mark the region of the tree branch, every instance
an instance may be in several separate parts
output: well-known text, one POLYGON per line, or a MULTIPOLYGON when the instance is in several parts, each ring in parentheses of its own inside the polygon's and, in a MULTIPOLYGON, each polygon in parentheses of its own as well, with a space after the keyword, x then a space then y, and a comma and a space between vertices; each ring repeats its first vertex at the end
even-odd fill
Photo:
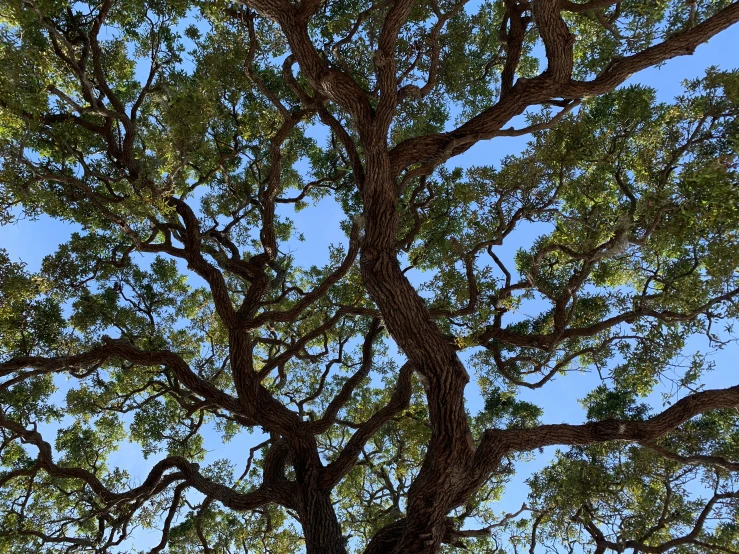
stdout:
POLYGON ((603 94, 614 89, 636 72, 678 56, 692 54, 697 46, 739 21, 739 2, 735 2, 703 22, 639 53, 614 61, 602 74, 591 81, 576 81, 564 82, 556 80, 563 77, 569 53, 553 53, 554 59, 559 61, 553 69, 554 80, 546 72, 531 80, 519 79, 508 94, 492 107, 482 112, 453 131, 411 138, 399 143, 391 152, 391 166, 394 175, 415 164, 435 167, 452 157, 462 153, 478 141, 494 138, 506 122, 523 112, 529 106, 545 103, 556 98, 580 99, 603 94))
POLYGON ((168 351, 142 351, 124 339, 114 339, 104 336, 102 345, 82 354, 50 358, 42 357, 30 357, 14 358, 0 364, 0 378, 26 368, 34 368, 42 372, 54 373, 68 370, 73 371, 101 365, 105 362, 115 358, 120 358, 132 363, 144 366, 163 366, 171 370, 175 375, 188 389, 204 398, 208 402, 237 414, 241 414, 237 399, 220 390, 198 376, 180 356, 168 351))
POLYGON ((619 440, 648 443, 663 436, 695 416, 712 410, 739 406, 739 385, 724 389, 717 389, 696 393, 683 398, 659 414, 645 421, 621 420, 607 420, 579 425, 561 424, 543 425, 530 429, 486 430, 476 455, 477 459, 485 459, 493 452, 498 459, 501 451, 505 453, 528 451, 552 445, 585 445, 614 440, 619 440))
POLYGON ((364 423, 359 426, 336 459, 323 470, 321 480, 321 486, 326 489, 330 489, 344 477, 355 464, 363 446, 381 427, 395 415, 407 407, 410 400, 412 389, 411 385, 412 369, 410 364, 406 363, 400 369, 395 390, 389 402, 364 423))

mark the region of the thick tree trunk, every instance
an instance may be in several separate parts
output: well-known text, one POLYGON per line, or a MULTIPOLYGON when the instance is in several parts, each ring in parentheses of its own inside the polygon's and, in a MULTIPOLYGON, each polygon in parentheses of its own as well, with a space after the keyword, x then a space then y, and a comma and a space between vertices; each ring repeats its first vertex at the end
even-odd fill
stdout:
POLYGON ((407 513, 402 530, 396 527, 379 536, 369 551, 401 552, 405 554, 434 552, 438 549, 446 530, 446 516, 452 508, 464 501, 464 490, 469 482, 469 468, 475 448, 464 408, 464 390, 469 377, 454 348, 442 334, 434 322, 423 300, 402 272, 396 256, 396 237, 398 225, 396 186, 391 176, 389 160, 383 145, 373 151, 368 147, 364 195, 365 237, 360 258, 363 281, 369 293, 380 309, 388 331, 418 372, 425 377, 432 435, 422 469, 409 492, 407 513))
POLYGON ((304 429, 304 423, 292 412, 276 401, 264 388, 257 377, 253 366, 254 346, 248 332, 235 331, 230 334, 230 346, 231 362, 235 385, 244 409, 269 431, 275 440, 265 460, 264 478, 274 483, 287 483, 284 475, 286 463, 291 463, 295 471, 295 485, 290 492, 289 504, 295 508, 300 518, 308 554, 346 554, 345 542, 331 499, 330 491, 320 486, 320 476, 323 466, 321 462, 315 437, 304 429))
POLYGON ((328 492, 319 491, 314 488, 306 489, 300 494, 298 511, 304 535, 307 554, 346 554, 346 543, 328 492))
POLYGON ((290 455, 295 473, 295 501, 298 514, 303 531, 306 547, 307 554, 346 554, 346 546, 339 522, 331 500, 331 490, 320 485, 320 479, 323 468, 313 435, 306 434, 302 437, 292 437, 290 443, 290 455))

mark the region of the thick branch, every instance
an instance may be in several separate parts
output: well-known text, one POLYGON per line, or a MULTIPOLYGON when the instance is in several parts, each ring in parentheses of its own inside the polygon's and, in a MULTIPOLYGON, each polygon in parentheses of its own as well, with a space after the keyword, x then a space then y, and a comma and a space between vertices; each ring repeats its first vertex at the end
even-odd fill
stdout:
MULTIPOLYGON (((496 137, 504 124, 530 106, 547 102, 557 98, 577 99, 604 94, 614 89, 636 72, 678 56, 692 54, 697 46, 739 21, 739 1, 729 6, 700 24, 693 27, 639 53, 614 61, 602 74, 591 81, 572 81, 568 83, 558 82, 545 73, 532 80, 519 80, 509 93, 496 104, 450 132, 411 138, 397 145, 391 152, 392 171, 396 175, 410 166, 418 164, 436 166, 470 148, 476 142, 496 137)), ((559 66, 553 75, 562 77, 562 70, 559 66)), ((566 54, 558 59, 569 59, 566 54)))
POLYGON ((147 366, 162 366, 170 369, 183 385, 193 392, 203 397, 206 401, 236 414, 240 414, 238 402, 235 398, 220 390, 198 376, 180 356, 168 351, 144 351, 137 348, 127 341, 103 337, 104 344, 82 354, 49 358, 41 357, 28 357, 16 358, 0 363, 0 378, 22 369, 31 368, 45 372, 73 371, 98 366, 112 359, 119 358, 138 365, 147 366))
POLYGON ((559 0, 559 6, 561 10, 576 13, 580 13, 602 9, 606 8, 619 3, 623 0, 591 0, 584 3, 578 3, 568 0, 559 0))
POLYGON ((585 445, 614 440, 622 440, 644 443, 653 441, 668 433, 695 416, 708 411, 739 406, 739 385, 730 388, 710 390, 693 394, 681 399, 669 408, 645 421, 617 420, 608 420, 577 425, 563 424, 543 425, 531 429, 489 430, 485 432, 476 456, 485 459, 488 453, 495 453, 494 458, 499 458, 501 450, 505 453, 527 451, 553 445, 585 445))
POLYGON ((112 492, 92 473, 82 468, 58 466, 53 459, 51 445, 45 441, 39 432, 27 429, 18 423, 8 418, 0 411, 0 426, 13 432, 28 444, 32 444, 38 448, 37 466, 53 477, 81 480, 98 496, 110 506, 127 502, 152 495, 159 490, 163 490, 162 486, 177 481, 185 482, 207 496, 213 497, 226 506, 235 510, 250 510, 276 500, 277 496, 284 500, 283 495, 275 495, 269 485, 264 485, 249 493, 239 493, 228 487, 209 480, 200 473, 196 464, 192 464, 184 458, 179 456, 168 457, 155 464, 140 486, 118 493, 112 492), (174 473, 164 474, 171 469, 179 470, 174 473))
POLYGON ((611 91, 635 73, 649 67, 657 65, 675 57, 693 54, 696 48, 720 32, 739 22, 739 2, 735 2, 718 13, 692 28, 677 34, 661 43, 648 48, 643 51, 633 55, 614 60, 603 73, 591 81, 573 81, 559 89, 562 97, 569 98, 580 98, 598 96, 611 91))
POLYGON ((533 5, 533 11, 536 24, 545 46, 546 55, 548 62, 548 67, 542 76, 548 77, 559 83, 567 82, 572 75, 573 65, 573 52, 572 48, 575 38, 569 31, 561 16, 557 0, 537 0, 533 5))

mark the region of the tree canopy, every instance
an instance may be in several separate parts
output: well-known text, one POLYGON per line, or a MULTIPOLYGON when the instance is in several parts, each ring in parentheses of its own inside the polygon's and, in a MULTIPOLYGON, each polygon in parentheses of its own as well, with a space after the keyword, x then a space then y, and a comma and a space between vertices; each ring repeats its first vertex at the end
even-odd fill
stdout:
POLYGON ((739 72, 710 68, 671 102, 659 102, 652 88, 623 84, 633 73, 686 54, 739 20, 739 3, 722 0, 245 0, 241 3, 179 0, 0 0, 0 205, 1 223, 49 217, 73 224, 75 232, 33 270, 0 249, 0 553, 327 553, 540 552, 737 554, 739 545, 739 385, 714 390, 703 386, 710 359, 684 350, 690 337, 702 335, 717 348, 730 340, 739 309, 739 72), (588 418, 577 424, 542 424, 542 409, 519 394, 593 371, 600 383, 581 399, 588 418), (303 236, 294 214, 327 201, 341 207, 343 231, 323 260, 301 264, 293 249, 303 236), (515 514, 496 509, 520 460, 538 456, 547 445, 559 447, 552 461, 528 480, 530 491, 515 514), (454 159, 481 141, 529 135, 527 148, 495 165, 458 168, 454 159), (234 458, 207 461, 206 435, 224 443, 259 437, 234 458), (116 449, 135 445, 149 463, 143 476, 109 461, 116 449), (464 401, 476 383, 485 402, 478 410, 464 401), (141 546, 145 529, 157 530, 158 544, 141 546))

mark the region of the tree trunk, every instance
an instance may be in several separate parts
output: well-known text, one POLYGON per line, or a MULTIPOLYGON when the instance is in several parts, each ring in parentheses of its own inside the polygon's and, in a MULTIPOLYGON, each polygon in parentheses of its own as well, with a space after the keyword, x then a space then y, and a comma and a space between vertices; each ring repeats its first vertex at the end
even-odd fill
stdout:
POLYGON ((304 535, 307 554, 346 554, 346 544, 330 497, 330 493, 321 491, 311 487, 303 489, 299 496, 299 507, 298 511, 304 535))
POLYGON ((247 410, 253 410, 254 417, 260 416, 259 423, 269 429, 275 440, 265 459, 264 477, 275 483, 286 482, 284 474, 286 464, 291 463, 295 471, 295 486, 291 493, 290 503, 297 510, 304 536, 308 554, 346 554, 345 541, 331 499, 330 491, 320 487, 320 476, 323 466, 321 462, 315 437, 305 431, 303 422, 296 415, 274 400, 258 380, 253 366, 254 346, 249 333, 236 331, 230 334, 229 339, 232 369, 235 383, 239 396, 247 410))
POLYGON ((364 195, 365 236, 360 260, 363 282, 382 314, 388 331, 418 372, 425 377, 432 435, 423 466, 409 492, 407 512, 402 531, 396 527, 387 530, 387 534, 367 550, 393 552, 405 554, 434 552, 439 548, 446 529, 446 516, 451 509, 465 500, 461 487, 465 487, 469 481, 468 471, 474 451, 474 445, 464 407, 464 390, 469 377, 454 348, 442 334, 434 322, 423 300, 402 272, 396 256, 396 239, 398 223, 396 188, 390 172, 389 159, 381 146, 374 150, 367 148, 366 177, 364 195))

